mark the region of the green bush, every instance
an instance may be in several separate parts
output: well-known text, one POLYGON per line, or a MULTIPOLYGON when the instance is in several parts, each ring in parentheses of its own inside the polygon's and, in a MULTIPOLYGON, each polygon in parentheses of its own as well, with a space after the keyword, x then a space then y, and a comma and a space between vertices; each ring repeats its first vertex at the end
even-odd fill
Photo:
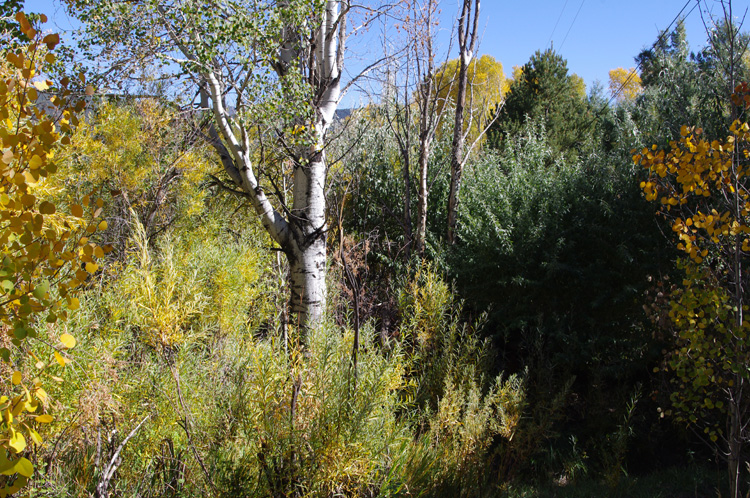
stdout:
MULTIPOLYGON (((530 371, 528 397, 534 413, 550 413, 549 421, 538 420, 539 437, 526 457, 527 467, 544 472, 561 463, 531 457, 552 439, 567 447, 546 454, 570 452, 569 434, 586 434, 580 442, 585 451, 593 452, 598 439, 615 430, 636 382, 649 382, 652 367, 658 362, 660 343, 654 339, 642 309, 643 297, 651 276, 660 276, 662 268, 669 268, 669 253, 652 210, 638 192, 637 172, 620 146, 608 154, 594 154, 575 162, 565 161, 549 147, 544 127, 528 125, 521 134, 509 138, 499 155, 488 155, 468 168, 459 222, 460 242, 448 259, 450 271, 471 309, 490 309, 488 331, 501 353, 497 368, 509 372, 530 371), (553 425, 563 432, 552 438, 552 421, 586 420, 585 425, 553 425)), ((615 126, 630 126, 623 115, 610 117, 615 126)), ((534 432, 531 426, 520 432, 534 432)))

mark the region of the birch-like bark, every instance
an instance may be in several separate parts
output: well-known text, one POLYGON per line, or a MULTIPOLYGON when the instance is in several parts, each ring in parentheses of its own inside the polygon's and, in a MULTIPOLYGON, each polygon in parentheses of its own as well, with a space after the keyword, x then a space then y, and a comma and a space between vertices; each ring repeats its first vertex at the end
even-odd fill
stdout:
MULTIPOLYGON (((204 117, 211 119, 205 136, 217 152, 224 168, 235 187, 228 189, 242 194, 250 203, 263 227, 288 259, 290 270, 290 323, 298 323, 303 330, 316 326, 324 315, 326 299, 326 255, 325 184, 327 172, 326 157, 326 133, 332 122, 341 96, 340 75, 343 64, 346 32, 346 15, 350 7, 349 0, 323 0, 321 8, 305 13, 300 3, 290 0, 247 2, 247 17, 262 21, 279 14, 286 23, 279 29, 275 47, 269 47, 268 40, 229 40, 204 31, 208 29, 222 29, 223 22, 234 23, 243 16, 241 3, 221 2, 213 6, 212 23, 204 25, 185 2, 156 2, 144 4, 143 13, 170 42, 160 45, 161 49, 149 54, 181 65, 184 72, 198 87, 204 117), (279 77, 275 80, 290 101, 299 104, 300 94, 305 94, 307 109, 289 119, 305 131, 290 144, 283 130, 277 133, 286 153, 282 160, 294 164, 291 209, 284 200, 275 206, 265 192, 254 161, 256 154, 243 112, 256 103, 253 99, 264 98, 264 91, 256 92, 251 82, 266 69, 263 65, 269 65, 279 77), (302 83, 309 85, 305 92, 297 92, 302 83), (227 97, 235 100, 232 107, 226 104, 227 97)), ((268 29, 276 30, 275 22, 269 22, 268 29)), ((253 30, 248 28, 247 36, 252 37, 253 30)), ((131 41, 112 40, 129 45, 131 41)), ((231 29, 241 29, 235 23, 231 29)))
POLYGON ((325 146, 326 133, 333 120, 341 94, 340 71, 343 60, 344 42, 348 1, 327 0, 315 41, 315 61, 300 61, 300 66, 314 68, 309 80, 313 86, 313 106, 315 115, 314 130, 314 143, 306 149, 299 150, 299 159, 294 167, 293 204, 290 217, 291 236, 287 244, 281 246, 289 260, 291 290, 290 307, 293 315, 304 329, 319 324, 324 315, 326 300, 326 219, 325 184, 327 173, 325 146))
MULTIPOLYGON (((293 67, 308 68, 307 80, 311 86, 311 103, 314 119, 312 126, 312 145, 301 146, 292 151, 294 163, 292 207, 286 219, 271 203, 259 182, 253 168, 252 153, 246 132, 239 136, 235 132, 242 127, 232 118, 223 100, 227 90, 216 71, 206 70, 201 73, 202 82, 201 95, 204 108, 211 108, 215 123, 209 130, 209 137, 231 179, 247 197, 258 215, 263 226, 288 259, 290 270, 290 321, 299 325, 304 330, 317 326, 324 316, 326 300, 326 255, 325 184, 327 172, 325 149, 326 132, 332 123, 341 93, 340 73, 343 60, 346 17, 349 0, 327 0, 313 42, 314 49, 306 52, 299 47, 300 35, 296 26, 284 26, 277 60, 271 65, 280 77, 287 75, 293 67)), ((186 57, 190 58, 190 53, 183 49, 186 57)), ((281 1, 282 7, 289 3, 281 1)))

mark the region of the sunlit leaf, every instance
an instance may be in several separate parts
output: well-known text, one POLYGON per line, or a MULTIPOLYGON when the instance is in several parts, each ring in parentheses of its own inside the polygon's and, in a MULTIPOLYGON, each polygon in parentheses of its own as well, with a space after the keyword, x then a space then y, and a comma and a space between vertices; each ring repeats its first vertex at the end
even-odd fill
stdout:
POLYGON ((60 355, 60 353, 56 351, 54 352, 54 356, 57 362, 60 366, 65 366, 66 364, 65 358, 60 355))
POLYGON ((31 477, 34 472, 34 468, 32 464, 29 460, 22 456, 16 463, 14 467, 15 471, 22 476, 27 477, 31 477))
POLYGON ((60 336, 60 341, 66 349, 70 349, 76 346, 76 342, 75 338, 72 335, 65 333, 60 336))
POLYGON ((24 435, 19 431, 13 431, 9 441, 9 445, 16 453, 20 453, 26 448, 27 444, 24 435))

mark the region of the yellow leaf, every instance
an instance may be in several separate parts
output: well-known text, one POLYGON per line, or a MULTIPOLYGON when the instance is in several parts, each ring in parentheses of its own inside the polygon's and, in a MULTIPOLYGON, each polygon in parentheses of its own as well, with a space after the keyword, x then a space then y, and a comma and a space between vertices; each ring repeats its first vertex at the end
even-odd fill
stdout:
MULTIPOLYGON (((32 29, 30 24, 24 13, 20 10, 15 16, 16 20, 19 22, 21 29, 24 33, 25 34, 32 29)), ((34 38, 30 36, 29 36, 29 38, 34 38)))
POLYGON ((42 214, 54 214, 56 210, 55 205, 50 202, 46 201, 44 201, 40 204, 39 208, 39 212, 42 214))
POLYGON ((83 208, 79 205, 75 204, 77 205, 71 205, 70 210, 71 208, 71 214, 76 217, 81 218, 83 215, 83 208))
POLYGON ((35 83, 34 81, 34 86, 37 90, 42 91, 49 89, 49 85, 44 81, 36 81, 35 83))
POLYGON ((27 477, 27 478, 32 476, 34 471, 34 467, 30 461, 24 457, 21 457, 16 463, 14 467, 15 471, 22 476, 27 477))
POLYGON ((54 420, 53 416, 48 414, 46 414, 35 417, 35 421, 41 423, 50 423, 54 420))
POLYGON ((43 38, 43 42, 48 45, 47 46, 50 51, 51 50, 60 42, 60 39, 59 34, 48 34, 43 38))
MULTIPOLYGON (((38 401, 31 399, 31 401, 27 403, 27 410, 31 413, 35 412, 37 409, 39 405, 38 401)), ((30 395, 28 392, 27 394, 30 399, 30 395)))
POLYGON ((29 427, 28 432, 31 438, 35 444, 40 444, 42 443, 42 439, 41 437, 35 429, 30 428, 29 427))
POLYGON ((14 158, 14 156, 13 152, 9 149, 3 153, 2 160, 5 164, 9 164, 14 158))
POLYGON ((72 297, 74 298, 71 298, 68 304, 68 308, 71 310, 77 310, 80 306, 80 302, 78 298, 72 297))
POLYGON ((13 430, 11 437, 9 441, 9 445, 16 453, 20 453, 26 448, 27 444, 25 438, 21 432, 15 431, 13 430))
POLYGON ((37 169, 43 164, 43 160, 40 156, 35 154, 30 160, 29 162, 29 166, 33 169, 37 169))
POLYGON ((65 366, 66 364, 65 358, 56 351, 54 352, 54 356, 57 362, 60 366, 65 366))
POLYGON ((103 231, 107 229, 108 225, 106 221, 103 221, 99 223, 98 228, 101 231, 103 231))
POLYGON ((12 383, 15 385, 17 385, 21 383, 22 379, 22 375, 20 371, 15 371, 12 376, 12 383))
POLYGON ((66 349, 70 349, 76 346, 76 342, 75 338, 72 335, 65 333, 60 336, 60 340, 63 345, 66 349))

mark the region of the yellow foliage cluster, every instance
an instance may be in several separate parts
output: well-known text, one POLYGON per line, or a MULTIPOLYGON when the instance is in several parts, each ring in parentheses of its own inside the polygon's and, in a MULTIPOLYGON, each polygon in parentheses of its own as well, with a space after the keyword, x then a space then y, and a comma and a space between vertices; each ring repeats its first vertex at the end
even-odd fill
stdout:
POLYGON ((450 288, 430 264, 422 263, 417 269, 413 279, 409 281, 399 297, 399 303, 402 309, 407 310, 401 333, 413 333, 420 347, 427 349, 432 349, 436 347, 436 333, 444 328, 446 319, 451 305, 454 299, 450 288))
POLYGON ((158 259, 153 257, 143 225, 136 221, 133 241, 137 259, 125 271, 125 280, 122 285, 128 293, 128 299, 133 309, 134 322, 140 327, 142 340, 150 346, 170 357, 173 349, 183 344, 187 325, 193 316, 201 313, 206 301, 204 296, 200 291, 199 282, 195 273, 187 275, 181 274, 174 261, 173 249, 171 245, 165 245, 158 259))
POLYGON ((648 169, 651 177, 640 184, 647 200, 659 200, 667 212, 674 208, 696 204, 682 216, 673 218, 672 228, 681 240, 677 247, 688 254, 695 263, 700 263, 706 257, 710 245, 734 244, 740 236, 742 251, 750 251, 750 228, 748 216, 750 212, 750 192, 742 186, 748 171, 747 167, 734 160, 736 151, 741 150, 744 157, 748 157, 750 137, 750 125, 736 121, 730 127, 730 135, 725 141, 701 139, 702 130, 683 126, 680 140, 671 142, 669 151, 660 150, 654 145, 651 149, 645 148, 633 156, 633 160, 648 169), (731 196, 738 195, 738 202, 736 213, 732 205, 711 207, 707 201, 718 192, 724 192, 731 196))
MULTIPOLYGON (((667 411, 678 420, 693 425, 704 424, 703 432, 714 443, 725 433, 720 424, 705 422, 713 419, 708 412, 715 411, 726 413, 727 406, 722 398, 732 390, 738 377, 737 373, 746 369, 746 352, 742 346, 746 342, 750 328, 750 321, 744 320, 741 327, 733 326, 734 307, 732 298, 726 290, 721 287, 715 276, 696 265, 683 263, 679 266, 686 272, 682 288, 675 291, 670 302, 669 318, 679 331, 675 350, 667 363, 676 376, 673 381, 679 388, 670 396, 674 410, 667 411)), ((744 312, 749 308, 743 305, 744 312)))
POLYGON ((642 91, 642 81, 635 68, 625 69, 620 67, 609 71, 609 89, 612 96, 619 102, 634 100, 642 91))
POLYGON ((171 211, 155 218, 154 223, 168 224, 168 217, 174 210, 189 215, 196 214, 202 210, 205 193, 199 186, 206 176, 215 166, 208 159, 204 148, 190 143, 195 140, 175 138, 189 136, 190 123, 181 121, 177 112, 155 98, 143 98, 131 103, 102 103, 88 122, 82 123, 71 137, 71 147, 60 161, 66 177, 78 181, 77 185, 69 185, 71 192, 81 188, 99 188, 118 194, 123 211, 116 216, 127 216, 129 208, 134 210, 146 220, 150 211, 157 208, 158 189, 167 189, 163 211, 171 211), (179 182, 179 189, 170 184, 174 176, 179 182))
MULTIPOLYGON (((8 370, 13 372, 0 398, 0 474, 8 477, 1 481, 0 498, 23 489, 34 470, 30 461, 23 456, 27 451, 27 437, 36 444, 42 442, 34 424, 52 422, 52 415, 42 413, 48 400, 40 377, 51 367, 63 367, 70 361, 63 352, 75 346, 75 339, 67 333, 61 335, 47 361, 26 347, 27 339, 36 337, 40 326, 38 317, 45 315, 47 324, 52 324, 80 305, 74 291, 98 268, 96 259, 104 255, 105 249, 90 242, 89 235, 106 227, 106 222, 97 220, 101 212, 101 203, 86 197, 83 203, 70 206, 69 213, 58 212, 56 205, 48 200, 50 189, 49 177, 56 172, 55 150, 69 143, 68 135, 78 122, 76 115, 84 108, 84 101, 73 102, 65 79, 53 95, 51 89, 53 82, 41 76, 44 65, 53 63, 56 57, 52 51, 59 42, 59 36, 53 33, 42 37, 21 12, 15 17, 30 42, 27 46, 7 51, 0 67, 0 247, 0 320, 5 337, 3 343, 11 347, 0 348, 0 356, 8 370), (27 372, 19 366, 29 357, 35 367, 27 372), (84 216, 84 207, 95 211, 91 216, 84 216), (42 94, 49 98, 49 104, 41 103, 42 94)), ((61 382, 61 378, 51 375, 54 381, 61 382)))
MULTIPOLYGON (((660 202, 662 213, 671 220, 672 229, 678 240, 677 247, 690 257, 677 263, 685 273, 681 288, 672 291, 669 316, 675 329, 675 348, 668 357, 668 366, 674 373, 675 391, 670 395, 675 417, 689 425, 702 426, 708 440, 726 448, 736 428, 732 423, 743 424, 743 406, 737 393, 747 381, 747 341, 750 323, 745 317, 748 307, 742 286, 744 261, 750 253, 750 190, 748 186, 748 160, 750 156, 750 124, 736 119, 729 128, 729 136, 723 140, 704 139, 701 128, 682 126, 679 140, 670 142, 669 150, 658 150, 657 146, 645 148, 632 157, 649 171, 649 178, 640 184, 647 200, 660 202), (729 435, 716 422, 715 413, 725 414, 729 435)), ((737 85, 732 101, 735 106, 747 108, 750 103, 748 84, 737 85)))
POLYGON ((311 333, 306 354, 296 347, 289 348, 289 356, 279 353, 278 347, 266 341, 251 341, 243 347, 248 360, 249 381, 244 395, 248 410, 245 421, 248 425, 249 437, 258 438, 257 460, 261 471, 270 479, 288 478, 296 469, 292 466, 285 477, 283 466, 277 466, 275 462, 288 462, 290 458, 314 458, 318 462, 303 479, 310 484, 309 496, 362 495, 378 465, 377 452, 383 451, 382 443, 390 451, 407 444, 407 436, 399 430, 399 422, 393 414, 401 404, 398 394, 404 386, 404 358, 397 348, 388 359, 371 348, 376 337, 372 329, 367 329, 361 339, 364 343, 359 359, 356 387, 351 376, 351 357, 354 335, 350 330, 343 335, 322 328, 311 333), (381 434, 389 434, 393 439, 381 441, 381 434))
POLYGON ((482 394, 480 386, 473 383, 467 386, 455 385, 451 379, 447 379, 443 397, 439 400, 437 414, 430 426, 430 436, 435 446, 444 448, 443 459, 440 464, 446 470, 454 472, 458 470, 466 471, 466 465, 476 465, 475 457, 488 450, 497 435, 509 441, 513 439, 527 404, 523 378, 513 375, 506 379, 500 375, 486 394, 482 394))
MULTIPOLYGON (((509 83, 506 79, 502 64, 491 56, 484 55, 478 59, 473 59, 467 67, 468 80, 464 126, 470 130, 469 137, 470 141, 477 137, 493 114, 497 106, 503 99, 509 88, 509 83)), ((438 91, 438 113, 449 101, 455 103, 458 91, 458 85, 459 59, 453 59, 444 64, 437 72, 435 79, 439 84, 438 91)))

